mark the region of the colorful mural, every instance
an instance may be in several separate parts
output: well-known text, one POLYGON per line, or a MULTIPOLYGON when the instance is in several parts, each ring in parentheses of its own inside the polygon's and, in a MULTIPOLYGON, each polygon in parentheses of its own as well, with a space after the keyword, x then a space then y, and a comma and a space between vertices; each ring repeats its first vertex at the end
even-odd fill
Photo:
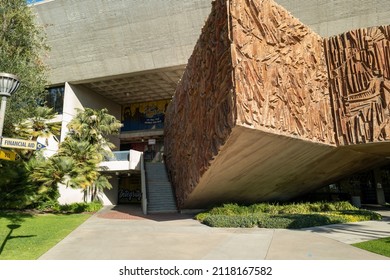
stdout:
POLYGON ((164 128, 165 112, 170 100, 161 100, 157 101, 140 103, 135 103, 123 106, 122 109, 122 122, 123 124, 122 131, 143 130, 156 129, 160 129, 164 128))

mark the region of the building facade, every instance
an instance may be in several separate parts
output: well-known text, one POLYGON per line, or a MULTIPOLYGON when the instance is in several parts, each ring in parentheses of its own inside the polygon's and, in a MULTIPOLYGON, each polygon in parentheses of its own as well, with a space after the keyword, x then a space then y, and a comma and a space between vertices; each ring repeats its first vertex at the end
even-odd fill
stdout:
MULTIPOLYGON (((123 151, 126 158, 129 150, 143 152, 146 161, 162 162, 164 153, 164 136, 165 112, 171 100, 205 24, 212 10, 212 0, 157 0, 143 1, 47 0, 31 5, 37 16, 37 22, 45 28, 51 50, 47 62, 49 66, 50 98, 49 102, 59 113, 58 119, 62 124, 60 141, 64 139, 67 131, 66 126, 76 113, 76 109, 88 107, 98 109, 105 108, 124 123, 119 137, 111 138, 119 151, 123 151)), ((390 8, 385 1, 363 1, 359 0, 337 1, 319 1, 281 0, 277 2, 310 29, 322 37, 329 37, 363 27, 389 25, 390 8)), ((113 189, 106 192, 102 198, 105 204, 130 203, 139 203, 143 192, 141 170, 134 168, 111 167, 113 189)), ((62 187, 60 202, 67 203, 82 199, 80 192, 62 187)), ((186 204, 191 208, 207 206, 206 203, 186 204)), ((248 136, 247 140, 249 145, 257 140, 248 136)), ((224 196, 218 193, 220 200, 210 200, 214 202, 224 201, 224 196)), ((338 176, 352 174, 353 169, 338 176)), ((292 173, 288 176, 299 176, 292 173)), ((271 163, 278 164, 278 160, 271 163)))

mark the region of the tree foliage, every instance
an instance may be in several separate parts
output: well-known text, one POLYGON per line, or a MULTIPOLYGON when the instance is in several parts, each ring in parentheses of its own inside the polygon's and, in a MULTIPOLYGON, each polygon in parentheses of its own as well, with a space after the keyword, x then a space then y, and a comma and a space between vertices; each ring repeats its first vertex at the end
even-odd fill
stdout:
POLYGON ((114 134, 118 134, 121 123, 113 116, 107 113, 107 109, 97 110, 87 108, 84 110, 79 110, 76 116, 68 125, 69 133, 62 143, 60 143, 58 152, 44 162, 35 162, 31 168, 31 180, 37 183, 54 188, 59 183, 66 183, 68 187, 82 189, 86 195, 84 199, 94 201, 99 199, 99 193, 106 188, 111 188, 108 177, 101 173, 99 165, 105 158, 109 156, 114 145, 109 141, 108 136, 114 134))
POLYGON ((99 168, 99 164, 106 158, 112 156, 111 150, 115 146, 109 141, 108 136, 114 134, 118 134, 119 130, 122 125, 115 117, 109 114, 107 109, 98 110, 94 110, 90 108, 86 108, 83 110, 79 110, 76 116, 68 125, 69 133, 61 145, 58 154, 59 156, 72 157, 75 163, 75 168, 70 176, 69 185, 74 188, 81 188, 85 191, 85 195, 89 194, 91 201, 99 199, 98 195, 103 189, 112 187, 108 180, 108 177, 102 174, 99 168))
POLYGON ((27 5, 25 0, 0 0, 0 71, 17 75, 21 81, 21 85, 17 92, 7 100, 7 108, 4 126, 4 135, 12 136, 13 130, 13 124, 19 123, 23 120, 31 117, 32 109, 36 107, 38 100, 43 100, 47 83, 46 77, 47 67, 44 63, 43 60, 49 49, 46 40, 46 36, 42 27, 38 26, 35 20, 35 16, 33 10, 27 5))
MULTIPOLYGON (((45 203, 48 201, 56 201, 59 196, 58 188, 56 184, 38 180, 34 176, 40 173, 53 176, 53 180, 62 176, 62 174, 56 174, 60 170, 66 170, 66 161, 54 163, 61 166, 61 168, 51 168, 46 164, 47 160, 41 155, 39 151, 19 149, 14 149, 20 158, 14 162, 1 160, 0 163, 1 176, 0 185, 0 208, 19 208, 34 207, 41 203, 45 203)), ((49 122, 55 115, 52 109, 38 106, 32 110, 32 117, 14 126, 14 134, 20 138, 36 141, 38 137, 49 137, 60 132, 58 123, 49 122)))
MULTIPOLYGON (((20 89, 7 100, 7 104, 3 135, 10 137, 18 136, 21 138, 34 140, 46 130, 46 136, 54 127, 43 127, 42 123, 53 113, 43 112, 48 109, 40 108, 38 102, 44 99, 46 82, 46 72, 47 68, 43 62, 44 57, 49 49, 47 45, 44 30, 35 21, 35 16, 32 9, 28 7, 25 0, 0 0, 0 71, 17 75, 21 83, 20 89)), ((38 201, 48 199, 55 199, 58 195, 58 188, 48 189, 42 185, 31 183, 29 179, 28 168, 30 159, 38 160, 33 157, 33 151, 19 150, 14 150, 22 156, 18 161, 0 161, 0 208, 24 208, 32 205, 38 201)))

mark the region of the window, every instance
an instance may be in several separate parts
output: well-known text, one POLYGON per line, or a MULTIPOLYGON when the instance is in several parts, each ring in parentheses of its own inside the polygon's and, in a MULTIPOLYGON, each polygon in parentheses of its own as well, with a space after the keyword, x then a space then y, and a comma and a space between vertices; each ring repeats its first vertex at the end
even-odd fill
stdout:
POLYGON ((58 114, 62 114, 63 112, 64 91, 64 86, 60 86, 58 87, 53 87, 48 89, 48 93, 46 97, 46 106, 47 106, 54 109, 58 114))

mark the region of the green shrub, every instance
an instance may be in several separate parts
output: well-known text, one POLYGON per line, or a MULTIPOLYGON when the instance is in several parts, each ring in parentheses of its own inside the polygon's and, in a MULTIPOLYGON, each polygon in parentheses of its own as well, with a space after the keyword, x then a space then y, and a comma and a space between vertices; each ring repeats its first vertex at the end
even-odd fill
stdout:
POLYGON ((92 203, 88 203, 88 207, 87 207, 85 212, 96 212, 100 210, 103 206, 104 205, 100 202, 90 202, 92 203))
POLYGON ((303 214, 310 213, 312 208, 316 210, 318 208, 316 207, 308 205, 310 204, 302 203, 295 203, 291 204, 281 205, 278 210, 278 213, 281 214, 303 214))
POLYGON ((339 202, 335 202, 333 203, 336 209, 335 209, 336 211, 351 210, 358 210, 360 209, 356 207, 351 204, 350 202, 346 201, 341 201, 339 202))
POLYGON ((228 204, 223 204, 222 206, 218 207, 216 207, 210 210, 209 213, 213 215, 239 215, 248 214, 249 212, 248 208, 245 206, 241 206, 235 203, 230 203, 228 204))
POLYGON ((303 215, 296 215, 292 217, 293 221, 289 226, 288 228, 293 229, 305 228, 310 227, 320 226, 339 223, 343 223, 347 221, 340 216, 333 216, 318 214, 305 214, 303 215))
POLYGON ((253 204, 247 207, 248 211, 251 213, 262 213, 277 214, 278 212, 278 208, 281 207, 277 204, 261 203, 257 203, 259 204, 253 204))
POLYGON ((359 209, 353 206, 348 202, 316 202, 312 203, 272 204, 262 203, 247 206, 240 206, 236 204, 225 204, 219 207, 216 207, 206 212, 200 213, 194 218, 205 224, 214 227, 252 227, 257 226, 265 228, 288 228, 293 229, 318 226, 339 223, 355 222, 369 220, 380 220, 381 216, 375 212, 359 209))
POLYGON ((375 220, 381 220, 382 218, 383 217, 379 214, 375 212, 367 210, 362 209, 358 209, 356 210, 342 210, 335 212, 338 214, 345 216, 353 216, 355 221, 375 220))
POLYGON ((41 203, 35 207, 37 210, 44 211, 55 212, 59 212, 60 210, 60 206, 57 200, 51 200, 49 201, 48 201, 41 203))
POLYGON ((102 208, 102 204, 99 202, 92 202, 88 203, 84 202, 79 202, 81 203, 76 203, 60 205, 59 210, 60 212, 71 213, 75 213, 92 212, 96 212, 102 208))
POLYGON ((258 222, 258 226, 262 228, 289 228, 289 226, 293 221, 291 218, 287 217, 280 216, 276 216, 264 215, 258 222))
POLYGON ((254 215, 247 215, 243 216, 239 215, 211 215, 206 217, 205 217, 203 221, 204 224, 213 227, 234 227, 251 228, 258 225, 258 217, 254 215))
POLYGON ((326 225, 336 223, 344 222, 344 221, 333 219, 326 215, 316 214, 285 214, 281 215, 276 215, 264 216, 259 222, 258 226, 264 228, 277 228, 296 229, 310 227, 326 225))
POLYGON ((204 212, 197 214, 195 217, 195 219, 201 222, 203 222, 206 217, 210 216, 210 214, 206 212, 204 212))
POLYGON ((43 186, 40 184, 34 184, 28 181, 28 174, 24 162, 19 160, 15 161, 4 161, 0 160, 0 209, 15 209, 22 210, 28 208, 34 208, 49 201, 56 200, 59 196, 58 187, 52 188, 43 186))

